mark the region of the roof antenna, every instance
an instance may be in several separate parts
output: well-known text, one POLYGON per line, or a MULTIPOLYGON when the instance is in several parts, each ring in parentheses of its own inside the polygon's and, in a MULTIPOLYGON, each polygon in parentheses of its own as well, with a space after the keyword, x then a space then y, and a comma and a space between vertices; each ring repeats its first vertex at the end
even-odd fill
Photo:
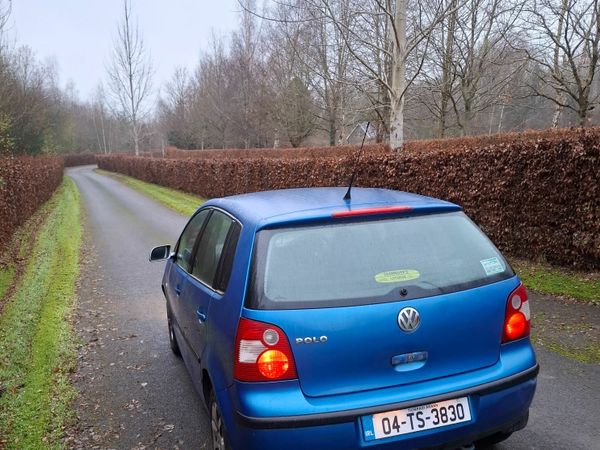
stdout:
POLYGON ((360 160, 365 141, 370 125, 370 120, 366 126, 361 146, 359 150, 357 158, 356 158, 352 174, 350 180, 349 184, 348 189, 343 198, 343 200, 347 201, 351 200, 351 191, 356 175, 357 170, 358 168, 358 164, 360 160))

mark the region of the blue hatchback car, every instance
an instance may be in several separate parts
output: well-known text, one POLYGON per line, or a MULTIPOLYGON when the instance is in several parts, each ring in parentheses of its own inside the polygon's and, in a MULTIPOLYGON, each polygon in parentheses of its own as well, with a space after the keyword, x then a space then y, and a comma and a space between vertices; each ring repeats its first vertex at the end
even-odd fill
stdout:
POLYGON ((213 449, 286 450, 314 448, 320 450, 450 448, 498 442, 527 425, 529 408, 535 392, 538 366, 530 340, 530 310, 526 290, 503 256, 457 205, 427 197, 389 190, 354 188, 351 200, 344 200, 343 188, 314 188, 261 192, 207 201, 189 221, 172 253, 169 246, 155 247, 150 260, 167 259, 162 286, 166 299, 171 348, 182 358, 210 413, 213 449))

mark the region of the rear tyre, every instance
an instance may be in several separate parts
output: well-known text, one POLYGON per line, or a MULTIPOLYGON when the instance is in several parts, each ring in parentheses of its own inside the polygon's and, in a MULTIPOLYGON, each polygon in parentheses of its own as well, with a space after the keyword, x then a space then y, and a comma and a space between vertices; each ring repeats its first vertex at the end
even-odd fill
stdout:
POLYGON ((231 450, 231 446, 228 438, 220 410, 216 400, 216 396, 212 390, 209 399, 209 407, 211 426, 211 436, 212 450, 231 450))
POLYGON ((480 440, 476 442, 476 449, 487 449, 493 447, 494 445, 502 442, 509 438, 513 433, 500 432, 480 440))
POLYGON ((167 310, 168 330, 170 347, 172 351, 175 355, 180 357, 181 355, 180 349, 174 332, 172 316, 168 308, 167 310))

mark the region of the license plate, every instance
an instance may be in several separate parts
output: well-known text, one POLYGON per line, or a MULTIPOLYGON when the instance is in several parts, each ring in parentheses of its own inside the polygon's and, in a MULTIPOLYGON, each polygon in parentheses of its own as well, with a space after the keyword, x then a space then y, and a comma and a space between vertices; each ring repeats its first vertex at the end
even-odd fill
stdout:
POLYGON ((464 422, 471 421, 471 415, 469 402, 467 397, 460 398, 392 411, 362 417, 364 437, 367 441, 386 438, 421 431, 442 427, 464 422))

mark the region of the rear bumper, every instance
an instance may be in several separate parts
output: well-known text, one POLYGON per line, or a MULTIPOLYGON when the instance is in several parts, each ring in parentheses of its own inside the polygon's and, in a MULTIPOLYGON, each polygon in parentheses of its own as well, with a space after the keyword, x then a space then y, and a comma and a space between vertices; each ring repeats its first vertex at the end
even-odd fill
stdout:
POLYGON ((470 396, 484 396, 508 389, 536 377, 539 372, 539 364, 524 371, 505 378, 469 388, 424 398, 372 407, 316 414, 310 414, 293 416, 257 417, 247 416, 236 410, 236 420, 247 427, 268 429, 306 427, 341 423, 354 420, 359 417, 386 411, 402 409, 420 405, 433 403, 455 398, 470 396))
MULTIPOLYGON (((424 397, 406 402, 392 403, 372 407, 333 412, 295 416, 250 417, 237 411, 223 411, 225 421, 234 449, 257 450, 290 450, 312 448, 332 450, 369 449, 375 450, 396 449, 439 449, 452 448, 469 443, 498 432, 511 432, 523 428, 527 422, 529 408, 536 389, 536 376, 540 368, 536 365, 528 369, 496 381, 446 393, 438 396, 424 397), (472 421, 431 430, 423 431, 375 441, 364 440, 361 416, 465 396, 469 397, 472 416, 472 421)), ((225 389, 220 395, 227 396, 233 394, 225 389)), ((276 395, 270 398, 273 403, 279 400, 276 395)))

